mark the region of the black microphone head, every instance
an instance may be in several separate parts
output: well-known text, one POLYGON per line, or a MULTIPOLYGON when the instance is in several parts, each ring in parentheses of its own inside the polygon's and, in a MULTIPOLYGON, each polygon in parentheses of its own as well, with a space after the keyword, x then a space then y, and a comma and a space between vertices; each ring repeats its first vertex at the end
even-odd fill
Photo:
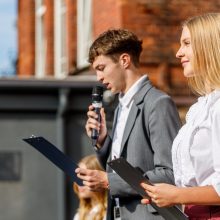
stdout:
POLYGON ((102 102, 103 94, 103 87, 99 86, 95 86, 94 88, 93 86, 92 95, 92 101, 95 102, 102 102))

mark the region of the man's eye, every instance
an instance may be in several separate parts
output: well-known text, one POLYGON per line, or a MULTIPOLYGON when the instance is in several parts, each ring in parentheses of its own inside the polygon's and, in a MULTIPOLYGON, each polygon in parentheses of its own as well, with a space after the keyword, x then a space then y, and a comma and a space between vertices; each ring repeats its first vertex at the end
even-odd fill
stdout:
POLYGON ((104 67, 102 67, 98 68, 99 71, 103 71, 104 69, 104 67))

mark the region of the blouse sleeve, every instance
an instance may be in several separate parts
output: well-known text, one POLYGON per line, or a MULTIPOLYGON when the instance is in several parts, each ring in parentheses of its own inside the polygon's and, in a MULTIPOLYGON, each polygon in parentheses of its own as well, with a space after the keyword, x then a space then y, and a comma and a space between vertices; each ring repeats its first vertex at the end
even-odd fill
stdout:
POLYGON ((211 131, 212 149, 213 164, 214 174, 211 181, 212 181, 212 184, 219 196, 220 196, 220 161, 219 157, 220 153, 220 103, 219 101, 212 107, 214 107, 213 109, 211 131))

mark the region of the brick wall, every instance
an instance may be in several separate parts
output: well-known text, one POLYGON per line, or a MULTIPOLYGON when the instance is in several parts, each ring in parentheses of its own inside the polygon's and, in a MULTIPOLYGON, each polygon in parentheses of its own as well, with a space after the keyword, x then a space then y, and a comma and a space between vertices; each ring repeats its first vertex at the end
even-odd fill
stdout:
POLYGON ((217 0, 208 1, 202 0, 122 0, 111 0, 105 1, 105 6, 100 0, 94 0, 94 22, 94 37, 105 29, 114 27, 115 28, 122 27, 135 32, 143 41, 143 50, 141 58, 141 71, 147 73, 150 78, 156 86, 170 94, 177 104, 181 118, 184 119, 187 108, 195 101, 195 97, 192 96, 187 84, 187 81, 182 72, 182 68, 179 61, 175 56, 179 46, 179 40, 181 33, 181 22, 187 18, 193 16, 207 12, 219 12, 220 6, 220 2, 217 0))
MULTIPOLYGON (((35 5, 34 1, 30 1, 20 0, 18 3, 18 69, 17 71, 19 76, 31 76, 35 74, 35 5)), ((54 23, 53 18, 54 8, 52 4, 51 5, 51 0, 45 0, 46 12, 44 16, 44 24, 45 44, 46 56, 45 71, 46 75, 53 75, 54 73, 54 27, 54 23)))
POLYGON ((170 83, 170 86, 181 87, 186 86, 186 79, 183 77, 182 72, 178 59, 175 58, 175 54, 179 47, 179 40, 181 32, 181 22, 187 18, 198 14, 213 11, 219 11, 220 7, 219 1, 215 0, 209 2, 202 0, 194 1, 196 0, 186 0, 182 1, 178 0, 135 0, 131 1, 127 0, 121 0, 121 8, 122 26, 135 32, 143 41, 143 53, 141 58, 142 66, 142 70, 147 72, 155 83, 159 86, 169 90, 167 83, 170 83))
POLYGON ((44 19, 45 23, 44 21, 45 28, 44 26, 45 34, 45 42, 46 56, 45 71, 46 75, 54 75, 54 19, 53 21, 54 15, 54 7, 52 3, 51 5, 51 0, 44 0, 46 11, 43 19, 44 19))
POLYGON ((99 0, 93 0, 93 35, 95 39, 100 33, 101 33, 110 28, 118 28, 123 27, 122 20, 121 15, 122 17, 121 10, 121 1, 119 0, 105 0, 104 2, 99 0))
MULTIPOLYGON (((181 32, 181 22, 188 17, 196 15, 201 13, 213 11, 219 11, 220 7, 219 0, 206 1, 204 0, 123 0, 107 0, 103 1, 97 0, 93 0, 93 37, 95 38, 102 32, 109 28, 126 28, 135 32, 143 41, 143 52, 141 58, 141 71, 148 73, 152 81, 159 87, 173 94, 184 93, 188 93, 186 81, 182 74, 182 69, 178 60, 174 57, 179 46, 179 39, 181 32)), ((18 55, 19 53, 18 72, 19 75, 30 75, 34 74, 34 56, 35 48, 34 43, 35 39, 34 32, 34 1, 19 0, 18 9, 18 55)), ((77 47, 76 18, 77 14, 76 1, 66 0, 67 8, 67 35, 69 72, 73 73, 76 67, 76 51, 77 47)), ((45 16, 45 32, 47 41, 46 66, 46 75, 53 75, 54 69, 54 50, 53 9, 54 7, 50 0, 45 0, 47 10, 45 16)))
POLYGON ((18 3, 18 20, 17 24, 18 28, 18 60, 17 71, 18 75, 33 75, 35 70, 35 49, 34 45, 35 39, 35 33, 34 29, 35 25, 35 18, 34 5, 35 7, 34 1, 19 0, 18 3))

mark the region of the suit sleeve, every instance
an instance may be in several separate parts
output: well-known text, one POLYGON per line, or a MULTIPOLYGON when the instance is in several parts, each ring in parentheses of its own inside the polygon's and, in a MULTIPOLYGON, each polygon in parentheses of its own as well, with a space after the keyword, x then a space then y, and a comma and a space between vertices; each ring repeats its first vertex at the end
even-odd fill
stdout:
POLYGON ((96 150, 96 154, 99 161, 103 168, 106 170, 106 166, 109 155, 110 157, 110 152, 112 141, 112 139, 108 134, 103 145, 101 148, 96 150))
POLYGON ((145 123, 148 123, 149 134, 151 146, 153 151, 154 169, 150 170, 145 173, 148 178, 154 183, 159 182, 174 183, 173 172, 172 167, 171 150, 173 141, 179 130, 181 125, 177 109, 170 97, 165 95, 160 97, 152 103, 150 111, 149 118, 145 123))

